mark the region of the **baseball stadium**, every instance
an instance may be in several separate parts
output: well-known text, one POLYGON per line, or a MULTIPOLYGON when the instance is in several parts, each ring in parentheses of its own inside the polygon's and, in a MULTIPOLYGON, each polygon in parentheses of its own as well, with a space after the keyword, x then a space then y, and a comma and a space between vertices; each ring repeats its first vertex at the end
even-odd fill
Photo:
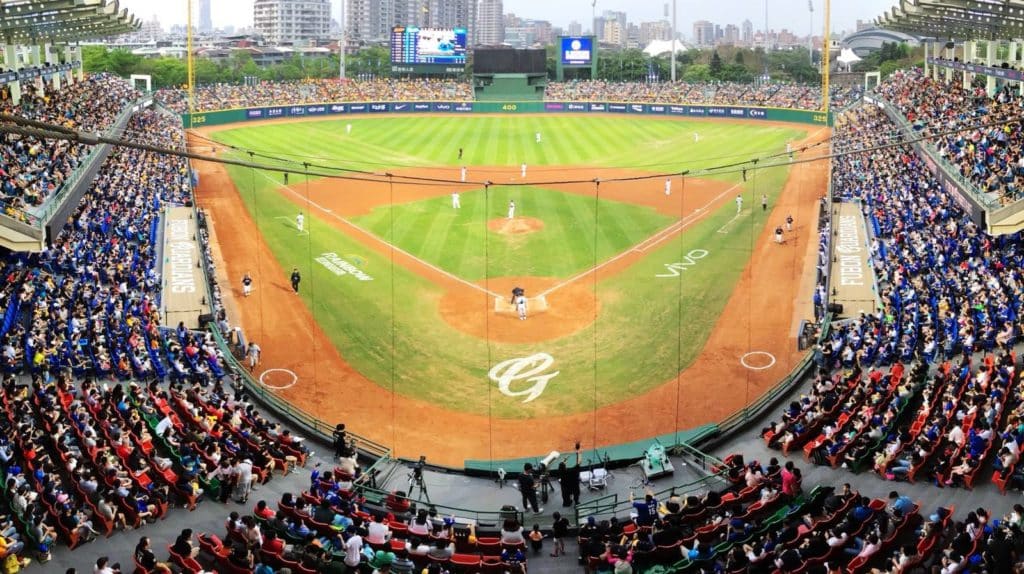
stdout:
MULTIPOLYGON (((767 27, 756 50, 666 48, 624 78, 633 50, 578 31, 524 43, 480 41, 485 0, 461 23, 460 0, 423 3, 422 22, 396 22, 377 44, 345 40, 363 25, 351 3, 334 42, 276 63, 270 38, 209 32, 210 5, 189 8, 177 55, 149 61, 124 47, 154 27, 111 0, 4 1, 0 187, 0 343, 3 359, 0 426, 0 571, 121 573, 684 573, 1024 572, 1024 465, 1024 393, 1017 370, 1024 254, 1023 2, 902 0, 850 37, 833 37, 829 0, 810 15, 824 35, 794 48, 767 27), (281 75, 317 49, 332 55, 330 74, 281 75), (792 59, 769 74, 769 67, 798 48, 811 81, 800 81, 792 59), (765 71, 731 79, 705 74, 740 73, 753 56, 765 71), (385 52, 391 67, 359 68, 385 52), (234 78, 210 80, 248 57, 234 78)), ((265 22, 268 0, 255 1, 255 22, 265 22)))

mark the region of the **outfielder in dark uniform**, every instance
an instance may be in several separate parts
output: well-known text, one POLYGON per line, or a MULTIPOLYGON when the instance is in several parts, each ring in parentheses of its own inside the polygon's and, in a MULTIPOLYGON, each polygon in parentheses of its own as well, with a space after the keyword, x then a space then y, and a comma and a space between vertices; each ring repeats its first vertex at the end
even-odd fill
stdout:
POLYGON ((290 277, 291 285, 295 293, 299 293, 299 284, 301 280, 301 276, 297 268, 293 268, 293 270, 290 277))

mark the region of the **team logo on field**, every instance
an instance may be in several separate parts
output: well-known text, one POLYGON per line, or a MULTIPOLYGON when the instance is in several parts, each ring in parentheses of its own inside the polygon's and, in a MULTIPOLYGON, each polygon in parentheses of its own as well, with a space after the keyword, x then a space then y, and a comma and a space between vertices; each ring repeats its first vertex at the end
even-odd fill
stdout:
POLYGON ((499 391, 507 396, 515 398, 526 396, 522 403, 528 403, 539 397, 545 389, 549 381, 560 373, 560 371, 544 374, 554 363, 553 357, 546 353, 537 353, 527 357, 510 359, 497 364, 492 367, 488 375, 491 380, 498 383, 499 391), (512 390, 512 382, 525 381, 534 383, 529 387, 519 390, 512 390))

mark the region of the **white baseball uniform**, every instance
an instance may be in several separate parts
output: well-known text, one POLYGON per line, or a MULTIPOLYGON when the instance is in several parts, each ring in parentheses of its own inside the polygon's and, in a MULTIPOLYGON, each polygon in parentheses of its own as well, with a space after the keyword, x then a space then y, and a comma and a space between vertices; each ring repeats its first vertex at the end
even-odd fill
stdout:
POLYGON ((352 124, 347 124, 346 127, 346 134, 350 134, 352 129, 352 124))
POLYGON ((672 181, 670 178, 665 180, 665 187, 664 189, 665 195, 671 195, 672 181))
POLYGON ((514 218, 515 210, 515 205, 514 200, 513 200, 509 203, 507 219, 512 219, 514 218))
POLYGON ((697 143, 699 142, 699 137, 700 139, 699 133, 695 132, 694 133, 694 142, 697 143))
POLYGON ((539 131, 535 133, 535 139, 536 143, 541 143, 541 138, 542 140, 541 134, 539 131))
POLYGON ((460 200, 460 196, 459 192, 454 192, 451 194, 452 206, 453 209, 460 209, 461 207, 460 200))
POLYGON ((244 296, 248 297, 251 293, 252 287, 252 279, 247 273, 242 280, 243 292, 244 296))
POLYGON ((467 169, 464 165, 461 169, 461 180, 462 182, 466 182, 467 178, 467 169))
POLYGON ((254 368, 259 362, 261 351, 260 347, 255 343, 250 343, 247 352, 249 363, 250 369, 254 368))
POLYGON ((737 213, 740 213, 742 209, 743 199, 741 195, 737 195, 735 200, 737 209, 737 213))
POLYGON ((526 178, 527 170, 527 165, 525 162, 521 164, 521 177, 525 179, 526 178))
POLYGON ((302 232, 304 228, 304 216, 302 213, 298 213, 296 217, 296 221, 297 231, 302 232))
POLYGON ((527 305, 527 301, 525 296, 521 295, 516 298, 516 307, 520 320, 526 320, 527 305))

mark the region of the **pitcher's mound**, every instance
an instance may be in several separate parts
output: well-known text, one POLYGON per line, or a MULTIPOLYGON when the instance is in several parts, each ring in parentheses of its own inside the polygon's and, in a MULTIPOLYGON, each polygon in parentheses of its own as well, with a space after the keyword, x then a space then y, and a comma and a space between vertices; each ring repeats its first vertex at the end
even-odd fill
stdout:
POLYGON ((535 218, 527 217, 516 217, 512 219, 504 218, 493 219, 488 222, 488 228, 494 232, 506 235, 519 235, 536 232, 543 229, 544 225, 543 221, 535 218))

